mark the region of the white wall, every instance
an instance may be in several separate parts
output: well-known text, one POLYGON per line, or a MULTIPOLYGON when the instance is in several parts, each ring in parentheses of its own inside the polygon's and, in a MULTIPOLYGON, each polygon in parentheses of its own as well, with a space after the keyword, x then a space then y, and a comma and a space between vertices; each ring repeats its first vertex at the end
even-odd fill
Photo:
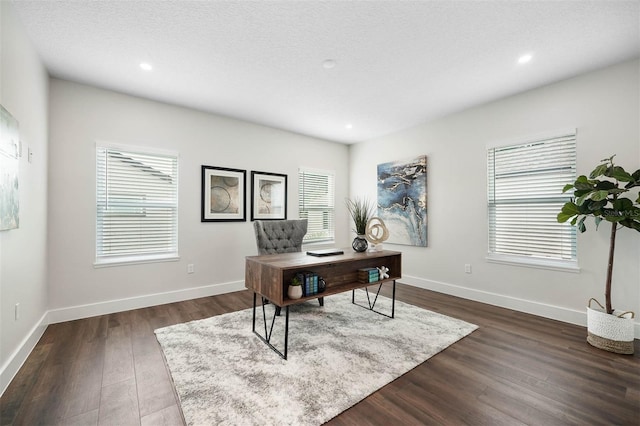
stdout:
MULTIPOLYGON (((52 78, 50 94, 49 265, 51 322, 59 321, 113 311, 224 292, 244 288, 244 256, 257 254, 247 196, 247 222, 200 223, 201 187, 201 165, 220 166, 247 170, 247 195, 250 194, 250 170, 288 174, 288 218, 298 218, 298 170, 300 166, 335 170, 337 182, 348 182, 348 146, 311 138, 253 124, 107 91, 52 78), (95 144, 96 140, 179 151, 179 261, 100 268, 94 268, 95 252, 95 144), (195 274, 186 274, 189 263, 195 264, 195 274)), ((337 185, 336 196, 338 207, 336 227, 339 245, 348 245, 348 220, 342 201, 347 195, 347 185, 337 185)))
MULTIPOLYGON (((603 300, 608 250, 609 227, 605 224, 597 231, 578 235, 579 274, 487 263, 486 164, 486 147, 501 142, 518 142, 520 138, 560 129, 577 128, 578 174, 588 174, 602 159, 615 154, 617 163, 632 172, 640 167, 639 65, 638 60, 624 63, 458 113, 382 138, 351 146, 350 155, 351 195, 376 196, 376 164, 426 154, 428 171, 428 248, 421 248, 387 244, 386 247, 403 251, 403 281, 439 291, 585 325, 584 307, 591 296, 603 300), (463 266, 472 264, 472 274, 465 274, 463 266)), ((627 228, 618 233, 612 293, 614 307, 640 313, 640 234, 627 228)), ((636 321, 636 337, 640 337, 640 328, 636 321)))
POLYGON ((1 1, 0 6, 0 38, 1 42, 0 79, 0 103, 18 120, 20 136, 23 146, 23 155, 19 160, 19 184, 20 220, 18 229, 0 232, 0 393, 2 393, 28 353, 35 344, 45 328, 44 316, 46 312, 48 295, 46 269, 47 210, 47 112, 48 76, 9 2, 1 1), (14 305, 20 302, 20 315, 17 321, 14 317, 14 305), (28 163, 27 156, 29 148, 33 153, 33 161, 28 163))

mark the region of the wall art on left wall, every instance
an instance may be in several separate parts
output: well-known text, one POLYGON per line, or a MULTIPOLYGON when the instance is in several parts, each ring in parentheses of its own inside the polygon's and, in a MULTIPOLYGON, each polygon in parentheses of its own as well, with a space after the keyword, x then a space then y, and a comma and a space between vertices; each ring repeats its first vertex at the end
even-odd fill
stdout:
POLYGON ((0 231, 19 228, 19 152, 20 143, 18 122, 4 107, 0 105, 0 231))

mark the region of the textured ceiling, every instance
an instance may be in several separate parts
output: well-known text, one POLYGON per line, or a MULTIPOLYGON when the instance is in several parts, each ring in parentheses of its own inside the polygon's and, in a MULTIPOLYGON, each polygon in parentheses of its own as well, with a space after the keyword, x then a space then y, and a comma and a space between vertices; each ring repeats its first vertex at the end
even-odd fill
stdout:
POLYGON ((51 76, 224 115, 321 138, 348 143, 379 137, 454 112, 638 56, 640 52, 640 1, 230 1, 13 1, 14 6, 51 76), (528 51, 534 55, 530 63, 519 66, 517 58, 528 51), (151 72, 142 71, 138 65, 145 60, 155 67, 151 72), (336 67, 325 69, 322 63, 333 58, 336 67))

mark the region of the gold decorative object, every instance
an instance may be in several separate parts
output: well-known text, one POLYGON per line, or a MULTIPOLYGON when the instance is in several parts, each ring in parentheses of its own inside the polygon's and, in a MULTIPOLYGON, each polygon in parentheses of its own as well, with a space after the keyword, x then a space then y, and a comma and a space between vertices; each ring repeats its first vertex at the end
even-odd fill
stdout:
POLYGON ((389 238, 389 233, 388 229, 381 218, 377 217, 371 217, 368 221, 366 226, 366 230, 365 237, 370 243, 376 246, 376 248, 389 238))

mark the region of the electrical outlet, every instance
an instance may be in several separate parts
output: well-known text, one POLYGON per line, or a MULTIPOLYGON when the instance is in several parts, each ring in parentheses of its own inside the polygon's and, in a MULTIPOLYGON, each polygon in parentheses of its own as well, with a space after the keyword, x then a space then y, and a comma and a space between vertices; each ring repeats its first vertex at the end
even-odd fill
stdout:
POLYGON ((188 264, 187 267, 187 273, 189 274, 193 274, 194 272, 194 264, 188 264))
POLYGON ((14 315, 15 321, 19 320, 20 313, 19 311, 20 303, 16 303, 15 306, 14 315))
POLYGON ((472 273, 471 264, 466 264, 464 265, 465 269, 465 273, 470 274, 472 273))

